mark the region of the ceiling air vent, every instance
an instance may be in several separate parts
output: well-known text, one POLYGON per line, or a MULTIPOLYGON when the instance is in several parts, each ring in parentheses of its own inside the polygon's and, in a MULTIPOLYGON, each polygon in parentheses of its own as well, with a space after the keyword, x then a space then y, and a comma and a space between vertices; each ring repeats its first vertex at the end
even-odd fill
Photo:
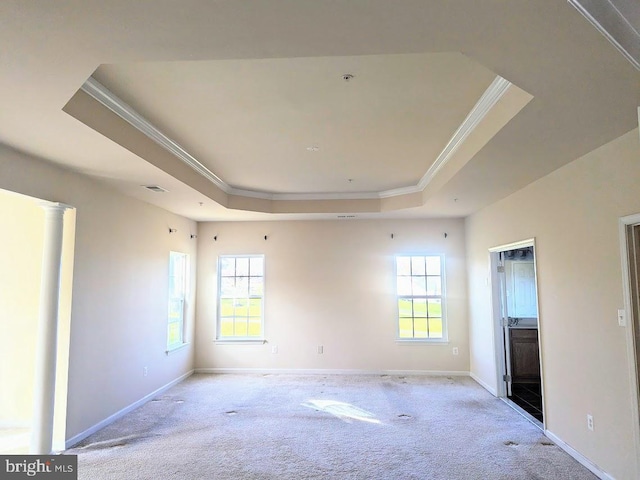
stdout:
POLYGON ((167 192, 167 190, 157 185, 143 185, 143 187, 149 190, 154 192, 161 193, 167 192))

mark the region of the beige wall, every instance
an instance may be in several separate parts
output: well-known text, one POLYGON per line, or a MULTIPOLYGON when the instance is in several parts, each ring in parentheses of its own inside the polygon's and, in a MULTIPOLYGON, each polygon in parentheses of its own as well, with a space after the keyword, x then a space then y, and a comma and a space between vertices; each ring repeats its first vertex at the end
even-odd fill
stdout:
POLYGON ((245 223, 200 223, 198 287, 196 368, 326 369, 450 371, 467 372, 469 367, 464 244, 464 223, 461 219, 419 221, 379 221, 357 220, 245 223), (394 253, 444 253, 446 257, 447 308, 450 344, 410 345, 396 343, 396 310, 394 253), (219 254, 265 254, 265 330, 268 343, 264 345, 215 345, 217 279, 216 262, 219 254), (453 346, 459 347, 460 355, 452 356, 453 346), (271 347, 278 345, 278 354, 271 354, 271 347), (317 354, 318 345, 324 346, 324 354, 317 354))
POLYGON ((489 247, 535 237, 539 293, 541 341, 547 429, 617 479, 639 479, 634 452, 631 392, 625 330, 617 325, 617 309, 623 308, 622 278, 618 231, 618 217, 640 212, 640 146, 636 129, 467 219, 467 258, 469 274, 470 336, 471 371, 492 388, 496 385, 490 289, 486 282, 489 272, 489 247), (588 413, 593 414, 595 431, 588 431, 585 420, 588 413))
MULTIPOLYGON (((196 223, 139 201, 123 196, 91 180, 4 147, 0 147, 0 188, 48 200, 70 204, 76 208, 75 252, 69 364, 67 439, 75 436, 162 386, 191 370, 193 366, 193 345, 166 356, 167 280, 169 250, 182 251, 191 255, 191 271, 195 281, 196 243, 189 235, 197 230, 196 223), (143 377, 143 366, 148 366, 148 377, 143 377), (179 232, 169 235, 169 227, 176 228, 179 232)), ((194 293, 192 289, 187 321, 191 326, 187 337, 193 341, 194 293)))
POLYGON ((0 190, 0 221, 2 225, 0 244, 0 326, 4 339, 0 357, 0 426, 19 426, 30 427, 33 406, 32 401, 35 360, 36 335, 38 320, 38 308, 44 228, 44 211, 31 199, 0 190))

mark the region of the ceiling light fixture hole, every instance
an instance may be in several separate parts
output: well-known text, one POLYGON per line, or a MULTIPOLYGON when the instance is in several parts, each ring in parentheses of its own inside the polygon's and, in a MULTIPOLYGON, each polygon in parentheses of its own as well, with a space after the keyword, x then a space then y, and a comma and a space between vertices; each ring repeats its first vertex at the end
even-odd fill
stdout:
POLYGON ((351 81, 354 77, 354 75, 347 73, 342 75, 342 79, 346 82, 347 82, 351 81))

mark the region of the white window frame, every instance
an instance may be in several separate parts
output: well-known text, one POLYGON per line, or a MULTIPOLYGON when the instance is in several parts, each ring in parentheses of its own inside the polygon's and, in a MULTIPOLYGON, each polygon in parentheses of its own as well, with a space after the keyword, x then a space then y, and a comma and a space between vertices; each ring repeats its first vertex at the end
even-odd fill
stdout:
POLYGON ((167 348, 166 353, 169 353, 186 345, 185 336, 185 332, 186 324, 185 320, 187 303, 187 297, 189 285, 189 255, 181 252, 169 251, 169 265, 168 269, 169 285, 168 300, 167 323, 167 348), (179 339, 177 341, 170 343, 170 339, 169 330, 171 325, 178 323, 179 339), (171 290, 172 281, 180 273, 182 277, 177 294, 171 290), (183 267, 182 272, 175 272, 177 258, 181 260, 183 267), (176 320, 172 318, 172 311, 180 311, 180 317, 176 320), (179 304, 179 308, 174 308, 174 304, 179 304))
MULTIPOLYGON (((265 343, 265 323, 264 319, 265 303, 265 289, 266 283, 265 279, 266 267, 265 256, 262 254, 230 254, 228 255, 219 255, 217 263, 217 304, 216 343, 265 343), (262 295, 251 295, 249 291, 247 297, 226 296, 222 297, 222 270, 221 266, 222 260, 229 258, 246 258, 250 260, 252 258, 258 258, 262 259, 262 275, 253 277, 262 277, 262 295), (221 332, 222 316, 222 298, 246 299, 248 300, 257 299, 261 300, 260 322, 261 332, 260 336, 223 336, 221 332)), ((236 274, 234 278, 242 278, 236 274)), ((249 278, 251 278, 251 271, 249 271, 249 278)), ((252 317, 246 316, 248 321, 252 317)))
MULTIPOLYGON (((448 343, 448 324, 446 310, 446 266, 444 254, 424 253, 404 253, 394 255, 394 272, 396 308, 395 322, 396 326, 396 341, 400 343, 448 343), (432 257, 438 257, 440 260, 440 278, 441 286, 440 295, 400 295, 398 289, 398 259, 402 257, 421 257, 425 258, 432 257), (415 337, 415 332, 413 337, 400 337, 400 310, 399 303, 401 299, 426 299, 428 304, 428 299, 439 299, 441 308, 441 317, 432 317, 435 318, 441 318, 442 324, 442 337, 415 337)), ((414 323, 416 318, 426 318, 413 316, 401 318, 411 318, 414 323)), ((429 321, 428 310, 427 311, 427 326, 429 321)))

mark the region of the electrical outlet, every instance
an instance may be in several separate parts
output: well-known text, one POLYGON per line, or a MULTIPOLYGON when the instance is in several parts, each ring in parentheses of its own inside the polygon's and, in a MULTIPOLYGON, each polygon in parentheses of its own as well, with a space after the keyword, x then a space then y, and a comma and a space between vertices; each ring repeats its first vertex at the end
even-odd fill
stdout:
POLYGON ((458 347, 453 347, 453 355, 459 355, 459 351, 458 347))
POLYGON ((146 377, 148 374, 148 367, 146 366, 143 367, 143 373, 142 371, 143 377, 146 377))
POLYGON ((277 354, 278 352, 278 347, 277 345, 273 345, 271 348, 271 353, 273 354, 277 354))
POLYGON ((618 312, 618 325, 622 327, 626 326, 626 313, 624 309, 619 309, 618 312))
POLYGON ((594 431, 594 426, 593 417, 591 414, 587 414, 587 427, 590 431, 594 431))
POLYGON ((319 354, 323 354, 323 345, 322 347, 321 345, 317 347, 317 353, 319 354))

